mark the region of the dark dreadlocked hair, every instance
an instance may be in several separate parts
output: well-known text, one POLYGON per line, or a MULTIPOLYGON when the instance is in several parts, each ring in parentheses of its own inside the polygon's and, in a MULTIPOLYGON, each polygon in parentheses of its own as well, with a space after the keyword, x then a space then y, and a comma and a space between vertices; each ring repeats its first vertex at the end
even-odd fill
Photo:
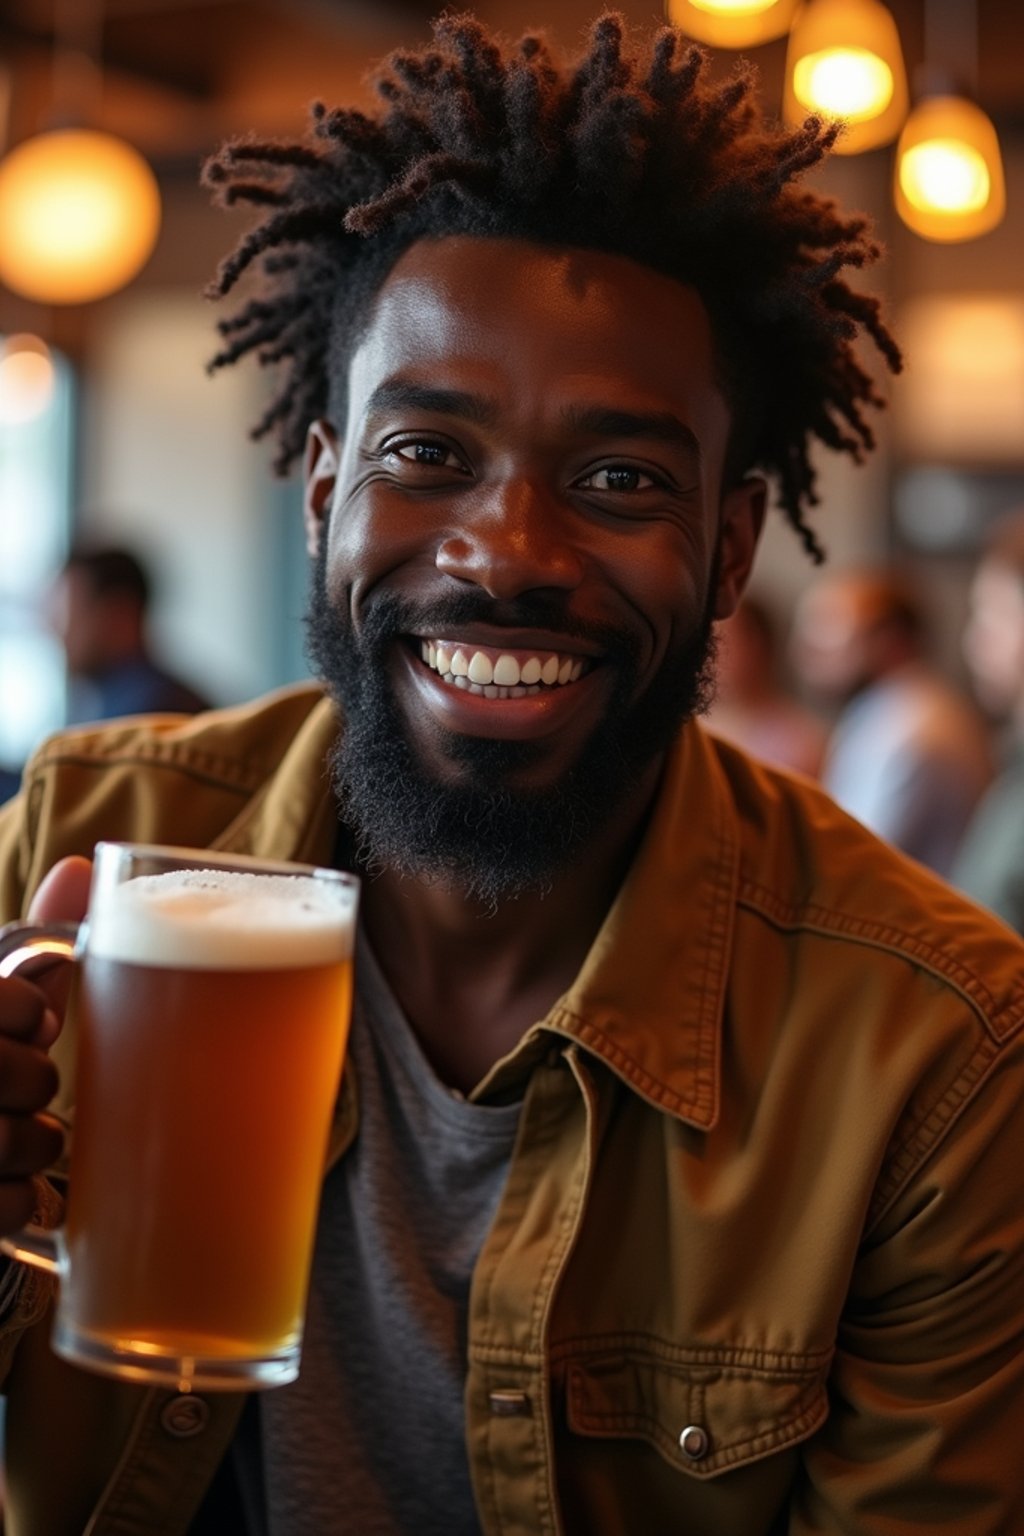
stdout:
POLYGON ((539 34, 504 47, 469 15, 443 15, 434 25, 434 47, 391 54, 374 81, 382 104, 375 115, 313 104, 310 136, 301 144, 240 139, 226 144, 204 167, 204 179, 222 205, 244 202, 269 210, 222 265, 209 292, 224 297, 255 262, 263 271, 263 291, 218 325, 225 344, 209 368, 226 366, 254 350, 261 364, 283 364, 281 387, 251 435, 277 434, 276 470, 284 474, 301 453, 309 421, 343 405, 343 367, 373 296, 401 253, 418 239, 457 234, 520 238, 618 253, 695 287, 708 309, 734 422, 727 471, 737 477, 756 467, 776 477, 782 506, 815 560, 822 551, 803 514, 818 501, 809 452, 812 437, 859 460, 875 443, 865 412, 884 403, 853 349, 865 330, 895 373, 902 361, 874 297, 853 290, 840 274, 878 257, 865 216, 844 217, 833 202, 798 186, 799 177, 826 157, 839 129, 814 117, 792 132, 765 121, 755 100, 753 75, 745 65, 724 85, 709 81, 707 55, 668 26, 658 30, 643 53, 626 53, 622 18, 609 12, 594 23, 586 56, 572 67, 557 62, 539 34))

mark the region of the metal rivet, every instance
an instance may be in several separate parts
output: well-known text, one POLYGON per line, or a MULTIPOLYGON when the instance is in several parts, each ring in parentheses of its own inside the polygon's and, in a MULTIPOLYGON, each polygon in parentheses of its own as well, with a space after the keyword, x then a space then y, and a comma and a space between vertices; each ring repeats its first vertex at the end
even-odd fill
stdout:
POLYGON ((165 1404, 160 1416, 160 1421, 165 1431, 176 1438, 189 1438, 200 1434, 207 1426, 210 1416, 210 1409, 206 1400, 191 1394, 175 1397, 165 1404))
POLYGON ((680 1448, 687 1457, 692 1460, 698 1460, 706 1456, 709 1446, 709 1438, 705 1429, 697 1425, 689 1425, 683 1429, 679 1437, 680 1448))

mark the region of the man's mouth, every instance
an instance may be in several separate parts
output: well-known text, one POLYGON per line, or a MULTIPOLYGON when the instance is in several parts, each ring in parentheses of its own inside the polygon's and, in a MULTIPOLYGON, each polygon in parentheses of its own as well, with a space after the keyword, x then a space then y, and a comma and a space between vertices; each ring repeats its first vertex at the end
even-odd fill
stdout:
POLYGON ((590 669, 590 658, 547 650, 533 652, 525 649, 509 650, 446 639, 424 639, 419 642, 420 656, 425 665, 439 675, 443 682, 476 695, 494 699, 521 698, 564 687, 576 682, 590 669))

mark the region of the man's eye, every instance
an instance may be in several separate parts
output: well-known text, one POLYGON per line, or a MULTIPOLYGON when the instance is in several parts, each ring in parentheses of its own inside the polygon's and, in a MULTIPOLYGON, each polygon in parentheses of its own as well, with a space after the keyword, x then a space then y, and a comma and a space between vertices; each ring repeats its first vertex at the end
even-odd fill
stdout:
POLYGON ((466 468, 456 453, 445 445, 428 441, 412 441, 399 444, 390 448, 389 453, 405 462, 434 467, 462 470, 466 468))
POLYGON ((653 477, 637 468, 624 465, 603 467, 588 474, 578 484, 581 488, 618 493, 627 493, 650 489, 655 483, 653 477))

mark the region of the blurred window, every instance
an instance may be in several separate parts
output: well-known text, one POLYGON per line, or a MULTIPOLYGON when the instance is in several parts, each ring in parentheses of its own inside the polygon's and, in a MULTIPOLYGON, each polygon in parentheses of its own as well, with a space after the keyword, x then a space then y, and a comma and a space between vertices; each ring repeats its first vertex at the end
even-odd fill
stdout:
POLYGON ((72 457, 73 388, 70 365, 62 355, 51 351, 52 376, 48 392, 30 397, 20 378, 5 373, 6 346, 0 337, 0 765, 18 767, 45 733, 62 725, 65 703, 64 659, 59 643, 46 629, 44 597, 65 556, 69 540, 72 457))

